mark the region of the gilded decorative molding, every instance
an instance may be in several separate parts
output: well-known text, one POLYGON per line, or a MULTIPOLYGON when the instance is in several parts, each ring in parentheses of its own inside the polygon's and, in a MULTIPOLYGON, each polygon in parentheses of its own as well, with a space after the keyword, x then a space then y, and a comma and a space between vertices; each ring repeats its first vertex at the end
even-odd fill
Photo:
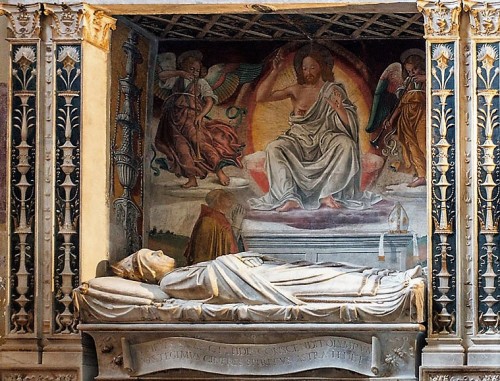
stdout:
POLYGON ((88 7, 85 7, 84 14, 84 20, 85 18, 83 33, 83 38, 92 44, 106 51, 109 50, 111 35, 111 31, 116 29, 116 21, 113 17, 108 16, 102 11, 98 10, 94 10, 88 7))
POLYGON ((80 206, 80 127, 81 105, 81 45, 57 45, 56 54, 56 133, 55 137, 56 149, 56 188, 55 211, 58 224, 56 229, 54 275, 55 298, 56 312, 55 321, 57 326, 55 333, 77 333, 75 317, 72 312, 72 289, 79 284, 79 228, 80 206))
POLYGON ((10 33, 10 38, 19 39, 34 39, 39 38, 40 30, 40 5, 35 3, 28 5, 18 4, 17 6, 4 4, 0 5, 0 16, 5 15, 8 20, 7 28, 10 33))
POLYGON ((431 109, 431 143, 433 160, 431 165, 432 177, 432 217, 433 221, 432 248, 432 272, 433 276, 432 289, 433 309, 432 334, 447 334, 456 332, 455 324, 456 314, 456 254, 455 223, 456 198, 455 189, 455 109, 454 105, 455 97, 455 43, 431 44, 432 81, 431 98, 432 102, 431 109))
POLYGON ((500 271, 496 251, 496 243, 498 236, 498 224, 500 212, 497 207, 500 199, 500 176, 497 164, 500 158, 497 143, 500 136, 498 108, 499 100, 500 72, 498 43, 481 43, 476 45, 477 53, 477 74, 476 83, 477 89, 478 167, 478 220, 480 227, 478 239, 479 251, 479 273, 480 281, 478 282, 480 305, 479 317, 480 333, 491 334, 498 333, 499 319, 499 298, 496 285, 500 271))
POLYGON ((483 1, 463 0, 463 9, 468 12, 470 16, 470 22, 472 34, 476 36, 497 36, 500 32, 500 1, 489 1, 487 2, 483 1))
POLYGON ((436 37, 443 37, 458 36, 459 22, 459 17, 461 10, 461 1, 457 0, 440 0, 436 1, 424 0, 417 0, 417 9, 424 15, 425 38, 436 37))
POLYGON ((33 321, 35 314, 34 297, 36 240, 35 235, 36 203, 36 176, 35 171, 37 132, 37 103, 38 51, 37 44, 13 45, 11 60, 12 67, 11 76, 11 129, 10 150, 11 154, 10 169, 10 197, 9 201, 10 227, 10 280, 13 287, 11 289, 9 318, 11 334, 21 334, 32 333, 34 329, 33 321))
POLYGON ((66 40, 78 40, 82 39, 106 51, 109 50, 111 31, 116 28, 116 19, 106 15, 103 11, 97 10, 85 5, 81 5, 71 6, 64 4, 62 5, 45 5, 44 14, 52 17, 52 22, 51 26, 55 39, 66 40))

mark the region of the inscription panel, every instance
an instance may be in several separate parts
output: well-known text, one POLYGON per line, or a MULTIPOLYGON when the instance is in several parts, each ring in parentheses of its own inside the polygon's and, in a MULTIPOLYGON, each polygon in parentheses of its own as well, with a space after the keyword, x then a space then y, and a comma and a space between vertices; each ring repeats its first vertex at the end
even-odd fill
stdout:
POLYGON ((261 375, 280 375, 321 368, 337 368, 350 370, 366 375, 377 375, 380 368, 380 352, 378 341, 374 336, 371 344, 349 338, 330 336, 322 336, 316 338, 306 339, 274 344, 228 344, 184 337, 166 338, 138 344, 129 345, 126 339, 122 340, 124 366, 131 375, 138 376, 159 371, 174 369, 188 369, 228 375, 242 375, 246 374, 261 375))

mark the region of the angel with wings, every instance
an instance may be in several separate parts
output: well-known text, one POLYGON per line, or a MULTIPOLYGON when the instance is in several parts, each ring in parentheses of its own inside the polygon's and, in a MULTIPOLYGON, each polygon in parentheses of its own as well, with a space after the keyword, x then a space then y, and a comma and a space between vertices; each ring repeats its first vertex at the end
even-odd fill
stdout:
POLYGON ((384 140, 396 133, 401 146, 402 158, 407 170, 413 170, 415 177, 407 186, 412 188, 426 185, 426 108, 425 85, 426 81, 425 68, 425 53, 419 49, 409 49, 402 54, 401 59, 402 64, 397 62, 388 66, 380 78, 375 94, 370 117, 366 131, 370 133, 377 132, 376 138, 371 141, 375 147, 379 149, 379 142, 384 140))
MULTIPOLYGON (((209 173, 215 173, 220 183, 225 186, 229 185, 230 179, 224 171, 224 167, 231 165, 241 167, 241 154, 244 146, 238 142, 238 137, 232 126, 222 121, 208 118, 208 114, 219 98, 208 81, 204 78, 207 72, 202 65, 202 53, 196 49, 180 54, 177 58, 171 53, 165 53, 160 57, 158 74, 160 91, 164 99, 161 115, 155 139, 156 148, 166 156, 166 169, 180 177, 185 177, 188 181, 181 186, 185 188, 198 187, 197 178, 206 178, 209 173)), ((226 80, 228 86, 222 87, 221 95, 226 96, 230 92, 229 88, 235 84, 234 80, 226 80)), ((212 69, 212 82, 216 82, 217 78, 212 69)))

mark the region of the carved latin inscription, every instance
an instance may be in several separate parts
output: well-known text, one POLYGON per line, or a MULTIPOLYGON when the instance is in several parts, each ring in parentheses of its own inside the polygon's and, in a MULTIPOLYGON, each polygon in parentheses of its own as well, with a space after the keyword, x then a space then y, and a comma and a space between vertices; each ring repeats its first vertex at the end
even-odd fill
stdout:
POLYGON ((336 368, 352 370, 365 375, 377 375, 380 368, 379 362, 380 356, 378 340, 374 337, 371 344, 349 338, 328 336, 314 338, 274 344, 229 344, 182 337, 160 339, 144 343, 129 345, 126 340, 122 340, 123 360, 123 365, 134 377, 163 370, 184 368, 220 374, 235 375, 251 374, 256 375, 279 375, 320 368, 336 368))

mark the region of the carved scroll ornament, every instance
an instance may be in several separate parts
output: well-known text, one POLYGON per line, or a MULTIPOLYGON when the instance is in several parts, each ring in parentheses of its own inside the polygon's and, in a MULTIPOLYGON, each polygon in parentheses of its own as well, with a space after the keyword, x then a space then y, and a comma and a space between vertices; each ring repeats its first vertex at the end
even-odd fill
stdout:
POLYGON ((80 5, 71 7, 65 4, 60 6, 56 5, 46 5, 43 14, 52 16, 52 23, 51 25, 54 37, 62 39, 82 39, 108 52, 112 30, 116 29, 116 20, 104 14, 103 12, 84 5, 80 5))
POLYGON ((440 0, 436 1, 420 0, 417 3, 417 8, 424 16, 424 24, 425 34, 427 38, 432 36, 437 37, 457 36, 458 34, 459 17, 461 10, 461 2, 456 0, 440 0))
POLYGON ((500 1, 482 2, 469 0, 463 0, 463 6, 465 11, 469 12, 471 28, 472 33, 477 36, 494 36, 499 34, 500 24, 500 1))
POLYGON ((34 39, 39 37, 40 29, 40 17, 39 4, 34 4, 26 5, 20 4, 16 6, 4 4, 0 6, 0 16, 6 15, 8 22, 7 30, 8 29, 10 33, 9 37, 17 39, 34 39))

